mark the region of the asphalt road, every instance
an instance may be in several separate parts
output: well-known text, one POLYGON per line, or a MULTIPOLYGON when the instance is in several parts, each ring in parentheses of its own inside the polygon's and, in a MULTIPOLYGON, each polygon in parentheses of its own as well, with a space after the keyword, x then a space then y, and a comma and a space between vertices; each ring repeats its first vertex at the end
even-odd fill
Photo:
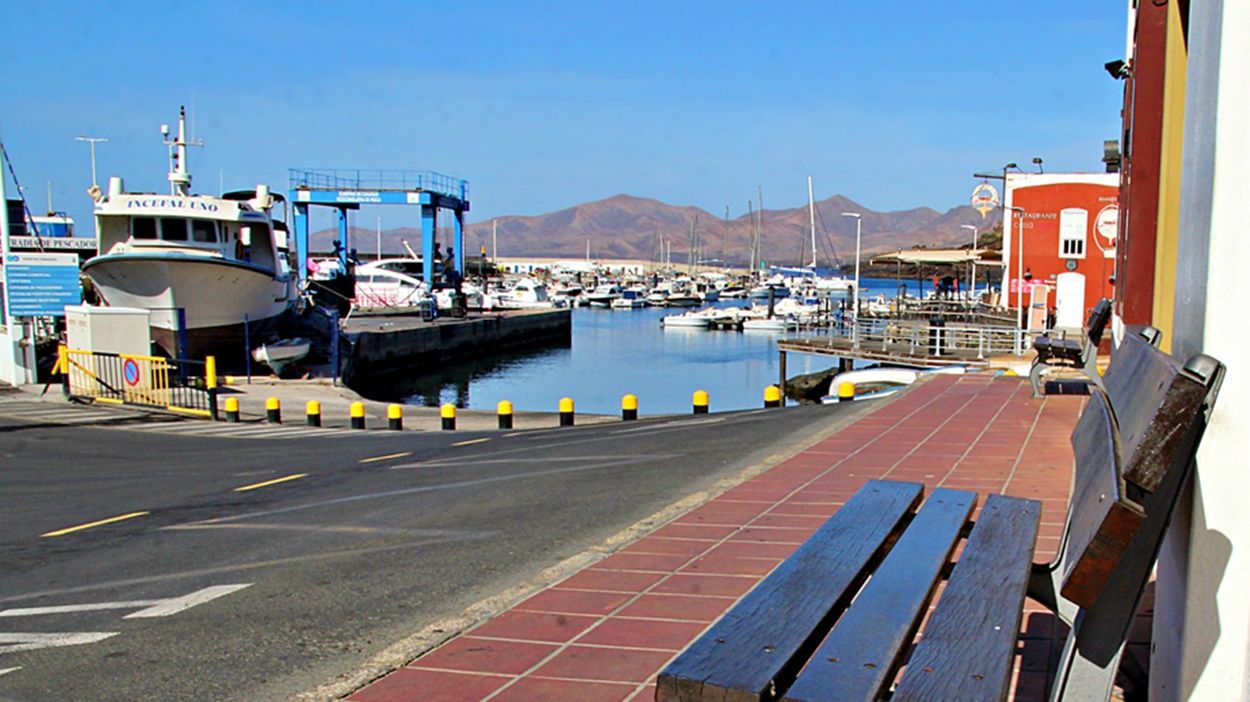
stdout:
POLYGON ((542 572, 687 496, 809 442, 854 411, 847 405, 732 413, 517 433, 377 432, 294 439, 240 439, 162 434, 119 427, 57 426, 6 419, 0 411, 0 700, 277 700, 290 698, 358 670, 387 647, 440 620, 461 615, 470 605, 526 583, 542 572))

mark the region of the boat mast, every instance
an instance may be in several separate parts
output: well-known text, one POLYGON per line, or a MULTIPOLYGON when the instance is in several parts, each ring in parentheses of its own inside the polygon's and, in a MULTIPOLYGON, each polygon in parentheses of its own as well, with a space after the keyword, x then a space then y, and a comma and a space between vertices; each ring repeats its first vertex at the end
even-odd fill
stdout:
POLYGON ((492 260, 497 260, 497 219, 492 219, 492 260))
POLYGON ((764 234, 764 221, 763 217, 764 207, 762 197, 762 184, 758 187, 758 198, 759 208, 757 213, 758 219, 758 232, 756 240, 756 255, 757 263, 761 268, 763 267, 762 254, 762 246, 764 234))
POLYGON ((756 224, 752 201, 748 200, 748 218, 750 227, 749 260, 749 274, 754 275, 756 267, 755 257, 756 251, 756 224))
POLYGON ((169 139, 169 126, 162 124, 161 129, 165 144, 169 147, 170 170, 168 176, 171 186, 171 194, 184 196, 189 195, 192 179, 188 165, 187 146, 202 146, 204 141, 197 139, 188 140, 186 136, 186 113, 185 106, 180 106, 177 136, 173 141, 169 139))
POLYGON ((809 214, 811 234, 812 256, 812 261, 811 266, 814 273, 817 265, 816 254, 816 235, 815 218, 814 203, 812 183, 812 177, 808 176, 807 180, 809 195, 809 214))

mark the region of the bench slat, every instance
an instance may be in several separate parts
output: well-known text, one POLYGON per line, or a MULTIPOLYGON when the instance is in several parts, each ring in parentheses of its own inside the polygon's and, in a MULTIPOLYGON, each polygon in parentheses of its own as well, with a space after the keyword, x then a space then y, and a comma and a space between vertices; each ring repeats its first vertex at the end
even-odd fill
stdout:
POLYGON ((657 684, 656 702, 773 700, 780 690, 787 686, 848 604, 890 540, 902 529, 924 493, 922 484, 869 481, 800 547, 734 607, 662 671, 657 684))
POLYGON ((893 680, 904 652, 912 640, 945 567, 977 502, 976 493, 939 488, 933 492, 911 524, 804 669, 783 699, 789 702, 876 700, 893 680))
POLYGON ((991 494, 980 514, 977 522, 892 698, 893 702, 940 700, 1001 700, 1007 697, 1027 581, 1040 521, 1041 505, 1036 501, 991 494))

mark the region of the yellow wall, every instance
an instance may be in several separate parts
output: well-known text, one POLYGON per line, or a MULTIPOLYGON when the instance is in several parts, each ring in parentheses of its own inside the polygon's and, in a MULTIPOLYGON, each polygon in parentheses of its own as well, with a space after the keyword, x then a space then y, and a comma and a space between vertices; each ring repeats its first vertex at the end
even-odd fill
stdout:
POLYGON ((1161 343, 1163 349, 1170 352, 1173 332, 1179 212, 1183 147, 1184 105, 1186 86, 1187 47, 1180 19, 1179 2, 1170 2, 1168 12, 1164 109, 1161 140, 1160 189, 1156 238, 1156 251, 1154 276, 1153 325, 1163 332, 1161 343))

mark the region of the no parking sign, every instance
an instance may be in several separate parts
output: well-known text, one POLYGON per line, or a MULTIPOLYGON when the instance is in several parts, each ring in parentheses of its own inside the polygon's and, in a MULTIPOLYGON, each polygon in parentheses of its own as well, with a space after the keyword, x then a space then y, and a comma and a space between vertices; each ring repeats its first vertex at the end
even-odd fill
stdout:
POLYGON ((138 384, 140 377, 140 371, 139 366, 136 360, 127 358, 123 364, 123 375, 126 383, 132 387, 138 384))

